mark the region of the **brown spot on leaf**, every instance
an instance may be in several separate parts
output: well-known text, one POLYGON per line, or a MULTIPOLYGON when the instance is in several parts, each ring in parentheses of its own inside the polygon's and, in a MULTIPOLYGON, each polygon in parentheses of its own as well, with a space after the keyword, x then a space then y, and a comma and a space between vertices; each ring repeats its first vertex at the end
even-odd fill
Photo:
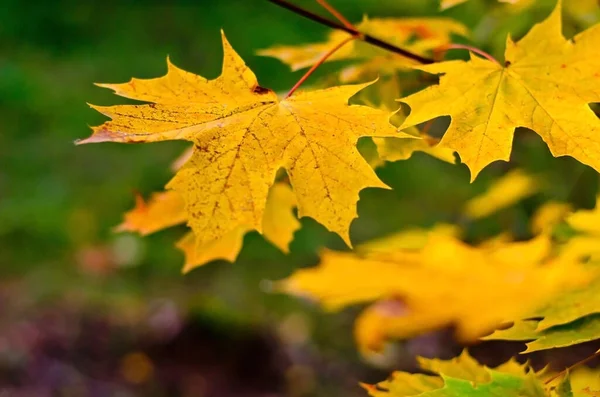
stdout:
POLYGON ((269 93, 271 90, 268 89, 257 85, 253 88, 253 92, 257 94, 262 95, 269 93))

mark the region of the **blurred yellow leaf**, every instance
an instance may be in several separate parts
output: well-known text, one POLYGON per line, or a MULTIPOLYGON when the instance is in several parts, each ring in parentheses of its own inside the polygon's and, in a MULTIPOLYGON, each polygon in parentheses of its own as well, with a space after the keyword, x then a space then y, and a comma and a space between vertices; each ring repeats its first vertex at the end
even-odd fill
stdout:
POLYGON ((422 249, 428 241, 430 234, 440 235, 459 238, 461 231, 458 226, 450 224, 437 224, 430 229, 420 228, 413 228, 405 230, 382 237, 363 243, 356 247, 356 252, 362 255, 375 255, 385 253, 395 252, 401 250, 415 250, 422 249))
POLYGON ((564 220, 571 210, 571 206, 569 204, 555 201, 551 201, 544 204, 539 208, 536 211, 532 218, 531 227, 532 232, 537 235, 542 233, 549 232, 557 225, 564 220))
POLYGON ((299 270, 278 285, 282 291, 315 299, 330 311, 353 304, 384 299, 382 304, 371 307, 358 322, 357 336, 363 348, 380 347, 380 342, 388 338, 407 338, 423 332, 455 324, 458 338, 464 341, 475 340, 503 322, 518 318, 547 302, 560 291, 568 290, 585 282, 588 273, 576 262, 562 261, 553 256, 549 237, 542 235, 530 241, 495 244, 488 247, 472 247, 448 235, 432 234, 421 249, 400 249, 396 251, 359 255, 352 253, 324 251, 318 267, 299 270))
POLYGON ((580 210, 568 216, 566 220, 568 224, 578 231, 586 233, 600 237, 600 195, 596 202, 596 207, 592 210, 580 210))
POLYGON ((522 199, 534 194, 539 190, 539 185, 534 177, 519 170, 513 170, 495 181, 493 185, 483 194, 472 199, 467 202, 464 209, 464 214, 473 219, 477 219, 485 217, 493 213, 516 203, 522 199))
MULTIPOLYGON (((442 10, 444 10, 455 6, 464 3, 468 1, 469 0, 441 0, 440 6, 442 10)), ((522 0, 497 0, 502 3, 515 4, 522 2, 522 0)), ((528 0, 527 0, 524 2, 532 2, 528 0)))

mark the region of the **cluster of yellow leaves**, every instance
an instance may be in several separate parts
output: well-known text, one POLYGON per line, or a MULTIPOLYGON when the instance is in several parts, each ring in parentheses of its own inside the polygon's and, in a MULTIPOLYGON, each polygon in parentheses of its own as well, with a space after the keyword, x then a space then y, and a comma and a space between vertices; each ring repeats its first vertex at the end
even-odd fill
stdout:
POLYGON ((166 187, 176 191, 183 200, 188 224, 194 233, 197 251, 209 244, 215 244, 236 231, 256 230, 262 233, 264 215, 268 192, 280 167, 287 171, 296 199, 299 217, 308 216, 315 219, 350 243, 348 228, 355 215, 360 190, 367 187, 386 188, 355 148, 358 138, 365 136, 416 138, 399 132, 389 121, 390 114, 366 106, 348 105, 348 99, 369 84, 340 86, 322 90, 298 93, 281 101, 271 90, 260 87, 255 76, 223 36, 224 59, 222 75, 212 81, 182 70, 168 62, 168 75, 153 79, 135 79, 123 84, 101 84, 119 95, 150 103, 140 105, 92 106, 113 120, 93 128, 92 136, 80 142, 149 142, 178 139, 191 141, 195 145, 191 156, 166 187))
MULTIPOLYGON (((353 81, 368 75, 411 67, 441 75, 440 83, 402 99, 412 109, 399 130, 389 122, 393 112, 362 105, 348 105, 348 100, 371 83, 300 92, 281 99, 272 91, 263 87, 223 36, 223 74, 212 80, 181 70, 168 61, 168 74, 159 78, 101 85, 124 97, 146 102, 138 105, 92 106, 111 118, 80 143, 105 142, 151 142, 176 139, 193 142, 193 149, 167 185, 167 191, 155 194, 148 203, 140 198, 118 229, 146 234, 184 222, 192 229, 176 244, 186 253, 186 270, 218 258, 233 261, 240 251, 244 234, 255 229, 285 252, 299 223, 295 215, 312 217, 351 245, 349 231, 361 190, 368 187, 387 188, 368 163, 355 148, 359 137, 371 137, 377 146, 380 162, 405 159, 418 149, 452 163, 456 151, 470 169, 472 180, 490 162, 509 159, 515 127, 526 127, 540 134, 554 156, 570 155, 600 171, 600 121, 588 104, 600 101, 600 60, 595 50, 600 38, 600 24, 567 41, 561 33, 561 1, 551 15, 516 43, 508 38, 504 64, 472 55, 469 61, 455 61, 419 66, 395 54, 383 53, 356 40, 327 60, 352 60, 355 64, 343 72, 341 81, 353 81), (439 143, 414 127, 443 115, 451 116, 451 124, 439 143), (290 184, 275 182, 281 168, 287 172, 290 184)), ((356 321, 356 336, 362 351, 378 350, 388 338, 404 338, 453 324, 461 341, 475 340, 507 321, 515 321, 514 327, 493 333, 491 339, 533 340, 528 351, 576 343, 600 337, 600 275, 594 264, 600 239, 599 212, 579 213, 567 218, 573 228, 586 233, 557 248, 548 233, 568 209, 558 203, 540 213, 532 227, 538 236, 529 241, 518 242, 495 239, 476 246, 462 242, 453 226, 440 226, 432 231, 414 230, 359 246, 354 253, 323 251, 320 267, 301 270, 278 284, 281 291, 313 297, 331 311, 357 303, 375 302, 356 321)), ((449 44, 452 34, 467 35, 465 27, 453 21, 441 19, 365 19, 358 28, 421 55, 449 44)), ((539 191, 539 184, 530 176, 516 170, 506 175, 495 188, 466 204, 463 214, 479 219, 539 191)), ((349 36, 335 31, 326 42, 302 47, 278 47, 261 53, 276 57, 297 69, 311 65, 333 46, 349 36)), ((502 379, 514 387, 516 380, 486 369, 484 387, 502 379)), ((451 381, 456 390, 478 389, 472 380, 459 377, 451 381)), ((443 375, 427 384, 440 388, 451 380, 443 375)))
POLYGON ((600 101, 600 59, 595 52, 600 38, 600 25, 596 25, 579 34, 572 40, 567 40, 562 36, 561 2, 545 21, 533 27, 525 37, 517 43, 508 38, 504 65, 472 55, 470 61, 451 61, 415 67, 428 73, 441 74, 440 83, 400 100, 410 106, 411 112, 401 128, 413 126, 446 114, 451 117, 451 123, 439 145, 458 151, 462 161, 470 168, 472 180, 487 165, 496 160, 508 161, 511 151, 514 129, 518 127, 526 127, 538 133, 546 143, 554 156, 570 156, 600 171, 600 121, 588 105, 600 101))
POLYGON ((489 368, 479 363, 464 350, 461 355, 450 360, 418 358, 419 367, 430 374, 414 374, 398 371, 393 373, 388 380, 372 385, 362 384, 371 397, 406 397, 410 396, 431 397, 457 397, 461 396, 478 397, 506 397, 510 396, 531 397, 586 397, 599 395, 600 385, 600 373, 585 368, 581 368, 571 374, 565 374, 558 378, 559 382, 552 381, 547 383, 554 375, 544 370, 536 372, 531 369, 528 364, 520 364, 513 359, 495 368, 489 368))
MULTIPOLYGON (((445 18, 366 18, 356 27, 361 32, 379 38, 417 54, 424 55, 451 42, 451 35, 468 36, 468 31, 465 26, 454 20, 445 18)), ((395 72, 399 69, 406 69, 415 64, 412 60, 373 47, 360 41, 356 40, 344 46, 326 61, 347 60, 353 61, 353 65, 344 68, 340 75, 340 81, 345 82, 351 82, 366 78, 370 78, 395 72)), ((279 46, 259 51, 260 55, 275 57, 289 66, 293 70, 299 70, 313 65, 332 48, 349 37, 348 33, 337 31, 333 31, 325 42, 294 46, 279 46)))

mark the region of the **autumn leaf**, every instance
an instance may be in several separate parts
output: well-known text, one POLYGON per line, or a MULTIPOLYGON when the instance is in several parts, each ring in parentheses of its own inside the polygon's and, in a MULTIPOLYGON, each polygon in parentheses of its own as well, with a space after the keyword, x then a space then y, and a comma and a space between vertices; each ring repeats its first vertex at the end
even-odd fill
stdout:
POLYGON ((375 385, 361 384, 371 397, 406 397, 410 396, 431 397, 463 397, 467 396, 478 397, 581 397, 598 396, 597 391, 600 386, 600 372, 584 367, 577 368, 574 372, 567 372, 556 374, 545 369, 535 372, 528 363, 522 364, 512 359, 494 368, 490 368, 479 363, 464 350, 460 356, 448 360, 416 358, 420 369, 432 375, 414 374, 398 371, 394 372, 388 379, 375 385))
POLYGON ((439 145, 456 150, 465 164, 470 168, 472 181, 486 165, 497 160, 508 161, 511 151, 514 129, 518 127, 526 127, 538 133, 547 144, 554 157, 569 155, 600 171, 600 120, 589 107, 589 103, 600 101, 600 60, 596 53, 600 32, 600 24, 579 34, 572 40, 566 40, 561 33, 561 6, 560 1, 552 14, 543 22, 533 27, 523 39, 516 43, 508 38, 504 65, 472 55, 470 61, 452 61, 416 67, 428 73, 441 74, 440 83, 400 100, 410 106, 411 111, 402 128, 412 126, 440 116, 449 115, 452 120, 439 145))
POLYGON ((534 234, 550 233, 554 227, 562 222, 565 218, 572 210, 571 206, 569 204, 556 201, 549 201, 537 209, 531 220, 531 229, 534 234))
POLYGON ((510 328, 499 330, 481 339, 485 340, 530 341, 526 344, 527 348, 521 353, 531 353, 537 351, 570 346, 594 340, 600 338, 600 315, 590 315, 566 324, 558 325, 548 329, 537 331, 539 320, 519 320, 513 323, 510 328))
POLYGON ((389 122, 389 114, 366 106, 348 105, 348 99, 369 84, 345 86, 295 94, 281 101, 272 91, 259 86, 255 76, 223 36, 224 59, 221 77, 212 80, 181 70, 168 61, 168 73, 163 77, 152 79, 132 79, 129 83, 100 85, 115 91, 118 95, 151 103, 142 105, 92 106, 113 120, 93 128, 92 136, 80 142, 151 142, 176 139, 192 141, 195 145, 192 156, 166 187, 177 191, 184 200, 189 223, 200 246, 216 241, 238 229, 263 231, 263 218, 268 192, 279 169, 284 168, 287 172, 297 200, 299 217, 310 216, 338 234, 350 245, 349 225, 356 216, 356 204, 361 190, 367 187, 386 188, 358 152, 355 145, 361 136, 389 136, 402 137, 389 122))
POLYGON ((372 138, 376 145, 380 160, 383 162, 392 162, 410 159, 415 152, 423 152, 442 161, 452 164, 456 162, 453 150, 445 148, 439 147, 436 140, 428 135, 422 134, 419 139, 414 140, 393 138, 372 138))
POLYGON ((578 231, 599 237, 600 239, 600 196, 598 196, 596 200, 596 205, 594 209, 590 210, 580 210, 573 213, 568 216, 566 220, 568 224, 578 231))
MULTIPOLYGON (((466 2, 469 0, 441 0, 440 5, 441 9, 444 10, 458 5, 466 2)), ((515 4, 516 4, 523 0, 497 0, 502 3, 515 4)))
MULTIPOLYGON (((424 54, 449 43, 452 35, 468 36, 468 29, 459 22, 445 18, 366 18, 356 27, 359 31, 384 40, 389 43, 418 54, 424 54)), ((353 41, 328 58, 327 62, 339 60, 352 60, 354 64, 343 69, 340 75, 341 82, 350 82, 392 73, 399 69, 405 69, 415 62, 396 54, 389 53, 360 41, 353 41)), ((279 46, 259 51, 258 55, 271 56, 290 66, 291 70, 299 70, 313 65, 333 47, 349 37, 348 33, 335 31, 330 34, 325 42, 292 46, 279 46)))
POLYGON ((596 370, 585 367, 578 367, 576 370, 569 374, 569 380, 573 390, 580 391, 575 397, 581 397, 600 396, 600 373, 596 370))
MULTIPOLYGON (((187 214, 184 208, 184 203, 176 192, 171 190, 159 193, 155 193, 147 203, 138 196, 136 207, 125 214, 123 223, 117 227, 117 231, 137 232, 143 235, 149 234, 179 224, 184 223, 187 219, 187 214)), ((289 252, 289 245, 293 239, 294 232, 300 228, 300 223, 296 218, 292 211, 296 206, 295 196, 288 184, 278 182, 271 187, 267 200, 263 217, 263 235, 266 239, 285 253, 289 252)), ((187 272, 197 267, 217 259, 223 259, 232 262, 236 259, 243 245, 243 237, 250 229, 239 227, 218 239, 197 246, 193 232, 188 232, 176 245, 185 254, 185 262, 183 271, 187 272)))
POLYGON ((567 222, 575 229, 588 235, 577 235, 558 247, 560 257, 567 261, 578 260, 590 258, 588 266, 590 272, 589 281, 580 287, 566 291, 562 291, 547 302, 542 304, 519 319, 510 328, 496 331, 484 339, 519 340, 529 340, 526 352, 573 345, 600 338, 600 274, 598 270, 598 256, 600 249, 600 234, 596 222, 600 212, 598 204, 594 210, 580 210, 566 217, 567 222))
MULTIPOLYGON (((415 127, 409 127, 402 132, 419 139, 410 139, 390 137, 380 138, 373 138, 377 151, 377 155, 365 156, 370 165, 374 168, 384 165, 387 162, 393 162, 410 159, 415 152, 423 152, 442 161, 454 164, 456 160, 453 150, 439 147, 439 140, 427 134, 425 129, 421 131, 415 127)), ((397 76, 391 76, 387 78, 382 78, 378 80, 378 84, 361 91, 358 95, 360 102, 372 107, 379 108, 387 112, 392 113, 391 105, 397 103, 396 99, 399 93, 402 92, 402 87, 397 76)), ((401 124, 406 117, 399 109, 393 115, 391 119, 394 124, 401 124)))
POLYGON ((374 385, 361 384, 372 397, 403 397, 407 396, 434 397, 462 397, 466 396, 479 397, 508 397, 512 396, 529 397, 544 397, 548 396, 543 383, 536 373, 527 366, 519 364, 513 360, 493 369, 480 364, 465 351, 461 355, 450 360, 445 360, 418 358, 419 367, 425 371, 433 373, 433 375, 413 374, 398 371, 393 373, 389 379, 374 385))
POLYGON ((559 292, 579 286, 587 280, 587 272, 576 262, 559 260, 552 256, 552 246, 547 236, 540 236, 530 241, 473 247, 447 235, 432 234, 421 249, 409 249, 360 255, 325 250, 318 267, 299 270, 278 285, 281 291, 314 299, 329 310, 336 310, 352 304, 381 300, 389 302, 366 310, 367 320, 363 319, 357 322, 357 337, 363 350, 381 349, 381 342, 388 338, 405 338, 453 324, 460 340, 471 341, 485 334, 503 322, 519 318, 548 301, 559 292), (360 325, 377 332, 370 336, 360 325), (377 321, 378 326, 374 326, 368 321, 377 321))
POLYGON ((457 225, 441 223, 435 225, 429 229, 425 228, 412 228, 404 230, 369 241, 361 244, 355 248, 355 252, 363 256, 375 256, 380 254, 393 253, 402 250, 418 250, 423 248, 428 241, 431 234, 456 238, 460 238, 461 232, 460 228, 457 225))
POLYGON ((504 208, 508 207, 529 196, 539 191, 540 185, 535 177, 517 169, 509 172, 501 177, 494 181, 493 185, 484 193, 473 198, 466 203, 464 210, 464 214, 473 219, 477 219, 485 217, 504 208))

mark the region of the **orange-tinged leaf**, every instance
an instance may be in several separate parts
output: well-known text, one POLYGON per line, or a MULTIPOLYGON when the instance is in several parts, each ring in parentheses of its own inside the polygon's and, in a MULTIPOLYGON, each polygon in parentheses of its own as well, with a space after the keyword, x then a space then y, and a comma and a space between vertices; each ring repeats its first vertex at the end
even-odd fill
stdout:
POLYGON ((299 270, 278 285, 283 291, 316 299, 327 309, 334 310, 356 303, 383 300, 381 306, 375 305, 366 311, 356 332, 362 347, 379 346, 385 338, 407 338, 426 331, 455 324, 458 338, 464 341, 475 340, 503 322, 518 318, 546 302, 558 292, 578 286, 586 281, 587 273, 577 262, 561 261, 551 255, 552 247, 548 236, 540 236, 530 241, 483 247, 472 247, 446 235, 432 235, 422 249, 387 252, 364 256, 348 253, 325 251, 318 267, 299 270))
POLYGON ((389 114, 366 106, 348 105, 348 99, 369 84, 335 87, 317 91, 298 93, 280 101, 273 92, 258 85, 256 78, 223 36, 224 60, 222 75, 212 81, 182 70, 169 63, 167 76, 145 80, 136 79, 124 84, 104 84, 119 95, 150 102, 149 104, 93 107, 113 119, 94 129, 92 136, 80 143, 109 141, 122 142, 150 142, 175 139, 189 140, 195 144, 192 156, 166 187, 176 191, 183 197, 190 225, 200 246, 223 237, 237 228, 262 231, 262 223, 268 192, 280 167, 287 170, 298 204, 298 215, 311 217, 338 234, 350 245, 349 225, 356 216, 356 206, 360 190, 367 187, 387 188, 356 150, 356 141, 363 136, 403 136, 389 122, 389 114))
POLYGON ((562 35, 561 8, 560 1, 552 14, 543 22, 533 27, 523 39, 515 44, 509 37, 503 65, 472 55, 470 61, 452 61, 417 67, 429 73, 441 74, 440 83, 400 100, 410 106, 411 112, 402 127, 408 127, 445 115, 451 116, 451 123, 439 145, 456 150, 465 164, 470 168, 472 181, 484 167, 496 160, 509 161, 515 127, 526 127, 538 133, 547 144, 552 154, 557 157, 568 155, 600 171, 600 121, 588 105, 600 101, 600 59, 597 55, 597 44, 600 39, 600 24, 579 34, 572 40, 566 40, 562 35))
POLYGON ((484 193, 475 197, 467 202, 464 209, 465 215, 471 218, 476 219, 482 218, 516 203, 522 199, 532 195, 538 191, 540 187, 535 177, 525 173, 520 170, 513 170, 495 181, 493 185, 484 193))
MULTIPOLYGON (((469 35, 466 27, 457 21, 446 18, 365 18, 357 27, 359 31, 384 40, 418 54, 425 54, 429 51, 450 43, 452 35, 469 35)), ((414 65, 413 61, 398 55, 390 53, 359 41, 354 41, 345 46, 327 59, 328 62, 338 60, 354 60, 355 64, 344 69, 341 74, 341 81, 347 82, 356 81, 363 78, 372 78, 378 75, 389 74, 397 70, 414 65)), ((289 66, 293 70, 297 70, 312 66, 333 47, 347 38, 350 34, 334 30, 324 42, 305 45, 291 46, 276 46, 272 48, 259 51, 259 55, 275 57, 289 66)))
POLYGON ((153 194, 147 203, 140 195, 136 196, 136 207, 124 214, 124 220, 120 225, 116 227, 116 231, 122 232, 126 231, 131 232, 136 232, 142 235, 146 235, 185 222, 187 218, 187 214, 184 208, 184 202, 180 195, 174 191, 166 191, 153 194))

